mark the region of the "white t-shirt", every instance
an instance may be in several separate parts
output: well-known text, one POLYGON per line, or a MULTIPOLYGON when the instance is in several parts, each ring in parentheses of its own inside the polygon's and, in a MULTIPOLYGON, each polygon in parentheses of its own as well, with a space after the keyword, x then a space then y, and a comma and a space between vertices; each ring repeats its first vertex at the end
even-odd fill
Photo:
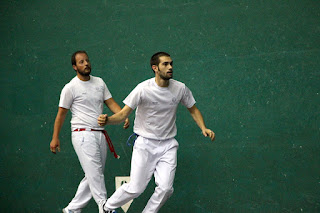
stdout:
POLYGON ((175 137, 177 132, 175 121, 176 121, 176 111, 179 103, 181 103, 188 108, 191 108, 196 102, 191 92, 184 83, 171 79, 169 81, 169 87, 160 87, 155 83, 155 78, 151 78, 139 84, 126 98, 123 102, 132 109, 136 109, 136 114, 134 124, 134 132, 137 134, 147 138, 159 140, 163 140, 175 137))
POLYGON ((61 93, 59 107, 68 109, 72 112, 71 127, 72 129, 81 128, 86 128, 103 129, 98 125, 97 121, 98 117, 103 111, 104 101, 112 97, 112 96, 106 85, 102 79, 98 77, 90 76, 90 81, 82 81, 76 76, 67 84, 64 87, 61 93))

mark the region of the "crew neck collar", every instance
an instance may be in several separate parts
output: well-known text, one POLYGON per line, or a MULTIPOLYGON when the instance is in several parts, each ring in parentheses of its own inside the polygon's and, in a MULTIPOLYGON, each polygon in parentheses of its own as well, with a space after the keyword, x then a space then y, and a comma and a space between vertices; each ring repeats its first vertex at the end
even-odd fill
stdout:
POLYGON ((166 87, 162 87, 157 84, 155 77, 152 79, 153 84, 159 89, 162 90, 168 90, 168 89, 170 86, 170 79, 169 81, 169 85, 166 87))
POLYGON ((78 81, 83 82, 83 83, 90 82, 92 78, 91 74, 89 80, 85 81, 80 79, 78 76, 78 74, 76 77, 78 81))

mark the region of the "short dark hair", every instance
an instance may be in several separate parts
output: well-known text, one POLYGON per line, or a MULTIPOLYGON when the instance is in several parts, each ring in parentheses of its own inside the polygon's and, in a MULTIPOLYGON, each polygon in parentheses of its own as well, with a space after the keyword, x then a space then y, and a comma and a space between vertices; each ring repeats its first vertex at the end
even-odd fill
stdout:
POLYGON ((164 52, 158 52, 153 55, 152 56, 150 60, 150 66, 152 67, 154 65, 158 66, 160 62, 159 58, 163 56, 171 57, 170 56, 168 53, 164 52))
POLYGON ((88 56, 87 52, 82 50, 81 50, 74 52, 71 57, 71 61, 72 65, 76 65, 76 59, 75 58, 77 54, 82 53, 86 54, 88 56))

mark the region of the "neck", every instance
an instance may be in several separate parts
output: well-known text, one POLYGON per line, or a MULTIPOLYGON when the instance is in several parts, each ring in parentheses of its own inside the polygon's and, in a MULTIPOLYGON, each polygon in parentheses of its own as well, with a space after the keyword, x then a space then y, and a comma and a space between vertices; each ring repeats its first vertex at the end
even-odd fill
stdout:
POLYGON ((88 76, 84 76, 78 73, 77 72, 77 77, 82 81, 89 81, 90 79, 90 75, 88 76))
POLYGON ((155 80, 156 84, 161 87, 168 87, 169 85, 169 80, 162 79, 159 75, 156 75, 155 80))

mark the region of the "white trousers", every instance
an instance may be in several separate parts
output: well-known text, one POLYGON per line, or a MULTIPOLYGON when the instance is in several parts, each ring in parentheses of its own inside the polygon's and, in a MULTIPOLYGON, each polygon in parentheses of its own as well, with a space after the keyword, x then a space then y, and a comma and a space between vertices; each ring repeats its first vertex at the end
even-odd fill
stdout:
POLYGON ((142 213, 156 213, 173 193, 173 184, 177 163, 177 155, 178 143, 174 138, 162 141, 149 139, 139 136, 135 142, 132 155, 131 165, 130 182, 126 184, 124 184, 107 200, 106 207, 110 209, 116 209, 133 199, 139 196, 144 191, 153 175, 155 178, 155 182, 157 186, 153 194, 149 200, 142 213))
POLYGON ((101 200, 106 200, 107 196, 106 188, 105 186, 104 171, 107 153, 107 146, 105 137, 102 132, 98 131, 80 131, 78 132, 72 132, 72 143, 81 165, 84 172, 85 176, 80 183, 74 198, 72 200, 67 207, 70 211, 71 210, 77 213, 82 211, 80 210, 85 207, 88 203, 92 197, 98 205, 101 200))

